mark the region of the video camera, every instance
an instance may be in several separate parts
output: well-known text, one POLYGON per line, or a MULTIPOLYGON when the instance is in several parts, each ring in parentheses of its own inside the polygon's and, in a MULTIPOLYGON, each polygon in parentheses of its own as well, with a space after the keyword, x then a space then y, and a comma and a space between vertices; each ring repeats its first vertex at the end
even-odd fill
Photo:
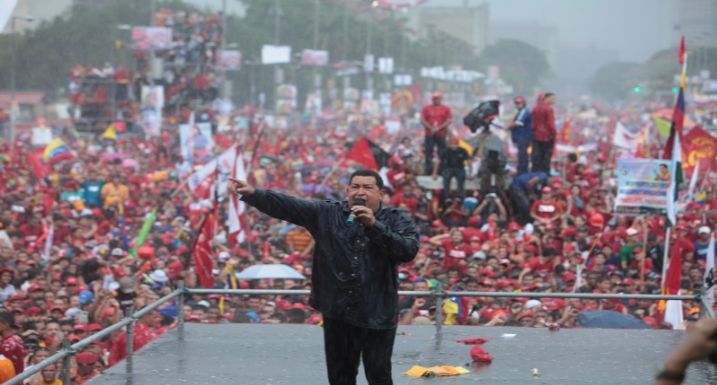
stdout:
POLYGON ((464 117, 463 122, 474 134, 479 128, 483 128, 484 131, 488 131, 492 122, 499 114, 500 100, 489 100, 481 103, 464 117))

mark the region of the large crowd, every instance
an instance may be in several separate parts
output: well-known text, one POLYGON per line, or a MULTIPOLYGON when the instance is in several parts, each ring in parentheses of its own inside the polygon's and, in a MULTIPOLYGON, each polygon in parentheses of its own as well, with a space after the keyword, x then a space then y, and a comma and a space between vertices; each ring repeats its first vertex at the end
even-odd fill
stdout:
MULTIPOLYGON (((249 128, 218 132, 216 114, 208 114, 215 134, 215 156, 238 142, 251 180, 257 187, 276 189, 307 198, 342 199, 348 171, 364 166, 343 158, 360 138, 368 138, 388 151, 386 205, 406 208, 421 231, 421 247, 415 260, 399 267, 401 290, 430 290, 438 285, 453 291, 620 293, 660 293, 666 224, 664 217, 631 217, 612 214, 615 195, 614 173, 617 156, 606 135, 612 119, 637 119, 642 110, 634 106, 618 109, 599 105, 582 106, 596 113, 580 119, 572 103, 545 103, 555 95, 541 95, 532 109, 547 126, 524 122, 519 111, 531 102, 515 100, 516 120, 509 105, 505 114, 506 129, 533 127, 541 142, 526 159, 523 131, 506 140, 499 171, 489 167, 491 150, 482 145, 501 133, 495 128, 474 135, 459 122, 462 114, 442 104, 438 93, 421 114, 404 116, 402 129, 388 131, 381 120, 350 111, 335 111, 288 129, 272 127, 250 108, 234 112, 252 122, 249 128), (595 142, 594 151, 552 154, 556 142, 565 141, 554 122, 559 116, 572 116, 571 143, 595 142), (459 188, 450 194, 443 185, 430 182, 440 176, 457 179, 459 188), (425 160, 436 146, 436 159, 425 160), (477 138, 469 149, 463 144, 477 138)), ((159 139, 129 130, 113 138, 77 136, 70 128, 53 129, 75 155, 69 159, 39 164, 32 160, 41 148, 30 146, 29 133, 21 133, 15 143, 4 142, 0 148, 0 319, 0 352, 17 373, 56 352, 64 341, 77 342, 174 290, 182 279, 189 288, 200 286, 192 253, 199 226, 212 205, 187 186, 188 172, 176 143, 176 115, 166 115, 159 139), (137 237, 153 209, 157 215, 141 245, 137 237)), ((219 225, 211 244, 215 288, 309 289, 314 240, 306 230, 247 209, 243 242, 232 242, 227 231, 227 195, 219 194, 219 225), (301 279, 234 280, 231 275, 259 263, 289 265, 308 279, 301 279)), ((444 324, 541 327, 575 327, 582 311, 607 310, 632 315, 654 328, 670 327, 659 320, 656 301, 619 300, 507 299, 475 297, 449 298, 439 310, 433 297, 401 297, 400 324, 432 324, 440 311, 444 324)), ((219 35, 217 20, 164 12, 160 22, 173 28, 185 43, 163 54, 183 69, 166 73, 165 101, 182 107, 184 98, 201 99, 205 105, 218 95, 197 78, 210 75, 203 73, 219 35)), ((321 315, 310 308, 304 296, 206 296, 189 297, 184 310, 188 323, 282 323, 321 324, 321 315)), ((683 256, 682 293, 689 294, 702 291, 708 240, 717 222, 717 193, 708 182, 699 189, 705 199, 687 204, 671 234, 671 248, 679 248, 683 256)), ((121 331, 77 353, 73 368, 74 384, 83 382, 126 357, 126 334, 121 331)), ((178 306, 169 302, 136 323, 134 349, 139 349, 176 324, 178 306)), ((34 376, 30 384, 52 383, 60 368, 51 366, 34 376)), ((686 320, 700 317, 698 301, 682 301, 686 320)), ((660 147, 656 143, 644 152, 655 155, 660 147)), ((129 114, 126 121, 135 124, 139 116, 129 114)))

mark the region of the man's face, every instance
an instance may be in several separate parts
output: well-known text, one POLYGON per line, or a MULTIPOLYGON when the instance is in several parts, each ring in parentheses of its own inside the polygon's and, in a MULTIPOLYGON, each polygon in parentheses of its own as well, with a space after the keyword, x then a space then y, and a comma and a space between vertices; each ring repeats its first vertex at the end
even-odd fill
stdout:
POLYGON ((555 95, 551 95, 548 97, 546 97, 544 102, 547 104, 552 105, 554 104, 556 99, 555 95))
POLYGON ((363 199, 367 202, 365 206, 373 210, 374 212, 378 210, 384 195, 384 191, 380 190, 373 176, 355 176, 350 182, 346 190, 347 198, 349 206, 353 206, 355 200, 359 198, 363 199))
POLYGON ((441 103, 441 98, 439 97, 433 97, 432 100, 433 105, 440 105, 441 103))
POLYGON ((52 322, 54 323, 48 323, 45 330, 47 335, 56 335, 60 333, 60 325, 56 323, 52 322))
POLYGON ((42 369, 41 374, 42 372, 43 381, 48 383, 52 383, 56 378, 56 370, 54 365, 50 365, 42 369))

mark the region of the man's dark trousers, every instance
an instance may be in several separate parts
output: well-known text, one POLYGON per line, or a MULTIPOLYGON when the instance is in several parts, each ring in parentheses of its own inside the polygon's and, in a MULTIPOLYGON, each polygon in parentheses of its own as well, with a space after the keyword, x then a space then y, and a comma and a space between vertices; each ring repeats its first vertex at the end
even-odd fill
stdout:
POLYGON ((532 172, 537 172, 541 171, 550 174, 551 162, 552 155, 554 144, 554 140, 546 141, 545 142, 533 140, 532 145, 532 172))
POLYGON ((438 136, 438 134, 433 134, 425 137, 424 147, 425 157, 425 164, 424 175, 431 175, 433 171, 433 163, 434 145, 436 148, 436 152, 439 157, 442 154, 446 147, 446 140, 445 136, 438 136))
POLYGON ((464 197, 464 190, 466 175, 464 168, 446 168, 442 171, 443 183, 443 201, 450 196, 451 186, 451 179, 455 177, 457 184, 456 196, 462 200, 464 197))
POLYGON ((529 161, 528 154, 528 148, 531 142, 529 138, 519 138, 514 141, 517 148, 517 175, 519 175, 528 172, 529 161))
POLYGON ((391 366, 391 359, 396 332, 396 328, 390 329, 370 329, 358 327, 335 319, 323 318, 324 342, 327 368, 330 385, 355 385, 360 361, 362 357, 367 380, 370 385, 392 385, 391 366))

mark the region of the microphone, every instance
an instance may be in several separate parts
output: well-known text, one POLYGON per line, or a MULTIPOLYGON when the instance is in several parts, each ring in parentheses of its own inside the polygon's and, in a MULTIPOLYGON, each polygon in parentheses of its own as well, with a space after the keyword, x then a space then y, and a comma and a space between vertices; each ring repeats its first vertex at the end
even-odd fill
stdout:
MULTIPOLYGON (((366 204, 366 200, 362 198, 358 198, 354 200, 353 206, 365 206, 366 204)), ((356 218, 356 217, 355 213, 351 212, 347 219, 346 223, 350 225, 351 224, 353 224, 356 218)))

